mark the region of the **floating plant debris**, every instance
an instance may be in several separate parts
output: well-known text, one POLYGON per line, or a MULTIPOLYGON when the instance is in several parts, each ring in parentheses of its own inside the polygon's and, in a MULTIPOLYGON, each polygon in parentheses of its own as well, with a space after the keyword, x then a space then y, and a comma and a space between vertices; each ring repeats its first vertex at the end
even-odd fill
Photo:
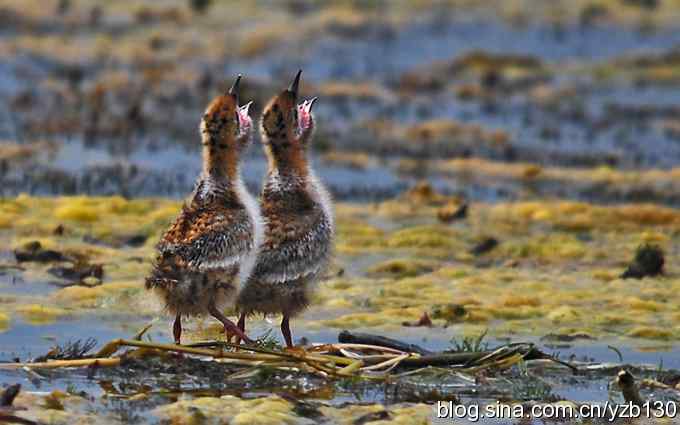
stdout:
POLYGON ((497 239, 490 237, 488 237, 479 242, 476 246, 472 248, 470 252, 474 255, 478 256, 486 253, 492 250, 497 247, 499 243, 497 239))
MULTIPOLYGON (((459 404, 472 391, 484 396, 501 393, 521 400, 549 403, 559 400, 552 392, 552 386, 561 379, 586 381, 598 377, 615 379, 624 399, 642 403, 649 395, 648 388, 662 388, 666 397, 680 401, 680 392, 652 378, 653 370, 629 366, 572 361, 567 363, 540 351, 532 344, 509 344, 480 351, 436 352, 378 335, 345 332, 338 339, 352 342, 317 344, 285 351, 254 346, 237 346, 218 341, 182 346, 133 340, 114 340, 103 346, 93 357, 22 363, 0 363, 0 372, 26 368, 41 373, 57 374, 95 366, 100 369, 97 376, 107 397, 133 404, 139 400, 146 400, 146 406, 154 415, 179 417, 181 412, 174 410, 182 405, 182 412, 200 411, 211 405, 218 406, 236 398, 231 394, 281 386, 282 395, 254 399, 263 404, 285 402, 285 414, 324 420, 335 414, 332 406, 317 400, 322 391, 363 393, 377 390, 390 395, 390 404, 401 403, 399 409, 424 407, 437 400, 452 400, 459 404), (183 392, 195 395, 178 399, 177 404, 163 402, 164 398, 176 399, 183 392), (640 384, 632 377, 632 371, 646 377, 640 384), (540 382, 543 387, 532 386, 531 382, 540 382), (298 388, 294 381, 306 382, 298 388)), ((90 398, 90 396, 53 392, 46 395, 40 405, 74 414, 73 397, 90 398)), ((357 415, 355 419, 381 417, 399 415, 395 410, 377 408, 357 415)), ((37 406, 16 412, 32 420, 41 409, 37 406)), ((76 343, 61 351, 78 351, 76 357, 83 355, 83 347, 92 345, 89 341, 82 345, 76 343)), ((12 386, 4 394, 14 391, 12 386)))
POLYGON ((92 284, 88 284, 88 286, 93 286, 101 283, 104 274, 102 265, 98 264, 89 265, 89 264, 76 263, 70 267, 56 266, 49 269, 46 271, 51 275, 66 280, 71 284, 76 283, 82 283, 88 278, 92 278, 95 282, 92 284))
POLYGON ((55 250, 47 249, 43 248, 40 242, 34 241, 26 244, 23 248, 15 250, 14 252, 17 262, 41 262, 41 263, 66 261, 70 260, 64 254, 55 250))
POLYGON ((653 245, 643 245, 638 248, 633 261, 621 276, 623 279, 632 278, 641 279, 647 276, 653 277, 663 273, 663 269, 665 261, 663 252, 659 246, 653 245))
POLYGON ((40 363, 52 360, 69 360, 82 359, 87 357, 97 344, 97 341, 93 338, 89 338, 83 341, 81 340, 70 341, 62 345, 55 346, 46 354, 35 358, 34 362, 40 363))
POLYGON ((14 384, 4 389, 0 394, 0 408, 7 408, 12 406, 14 400, 19 393, 21 389, 21 384, 14 384))

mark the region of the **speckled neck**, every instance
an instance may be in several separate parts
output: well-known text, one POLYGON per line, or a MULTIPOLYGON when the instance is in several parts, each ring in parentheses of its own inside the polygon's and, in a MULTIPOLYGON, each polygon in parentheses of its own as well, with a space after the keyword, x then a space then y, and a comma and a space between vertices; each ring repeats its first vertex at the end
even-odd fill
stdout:
POLYGON ((227 183, 235 181, 239 177, 238 154, 234 149, 225 148, 215 144, 211 144, 203 147, 203 176, 208 177, 217 182, 223 182, 227 183))
POLYGON ((306 181, 309 174, 309 166, 305 150, 296 145, 296 141, 291 142, 285 141, 271 141, 266 144, 265 150, 268 161, 268 175, 274 175, 281 179, 306 181))

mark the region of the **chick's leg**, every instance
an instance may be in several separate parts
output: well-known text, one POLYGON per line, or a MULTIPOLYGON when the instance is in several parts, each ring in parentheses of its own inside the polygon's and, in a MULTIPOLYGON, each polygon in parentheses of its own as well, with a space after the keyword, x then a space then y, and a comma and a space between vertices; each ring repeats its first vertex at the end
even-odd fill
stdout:
POLYGON ((289 348, 293 347, 291 330, 290 329, 289 316, 285 315, 284 314, 281 324, 281 330, 287 346, 289 348))
POLYGON ((173 333, 175 344, 180 345, 182 329, 181 318, 181 313, 177 313, 176 316, 173 326, 173 333))
POLYGON ((228 337, 233 334, 240 338, 244 342, 249 344, 253 343, 253 340, 246 336, 244 332, 235 324, 225 316, 212 304, 209 308, 210 314, 222 323, 224 327, 225 333, 228 337))
MULTIPOLYGON (((246 317, 245 313, 241 313, 241 314, 237 323, 238 328, 244 333, 245 333, 245 323, 246 317)), ((228 342, 232 343, 232 338, 235 337, 235 339, 234 343, 238 345, 241 341, 239 337, 236 335, 230 332, 227 333, 227 338, 228 342)))
MULTIPOLYGON (((245 328, 246 314, 242 312, 237 323, 238 328, 245 334, 245 328)), ((237 345, 241 342, 239 337, 237 335, 235 341, 237 345)))

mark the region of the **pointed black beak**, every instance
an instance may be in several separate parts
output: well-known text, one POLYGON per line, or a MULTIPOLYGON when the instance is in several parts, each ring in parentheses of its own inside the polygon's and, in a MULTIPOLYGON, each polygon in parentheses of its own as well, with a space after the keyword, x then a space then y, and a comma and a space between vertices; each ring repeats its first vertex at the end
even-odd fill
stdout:
POLYGON ((298 93, 300 79, 302 71, 301 68, 296 75, 294 80, 289 87, 288 90, 290 92, 296 97, 297 97, 298 93))
POLYGON ((308 110, 311 111, 313 106, 318 99, 319 98, 315 97, 307 101, 308 105, 308 110))
POLYGON ((238 90, 239 84, 243 75, 239 74, 231 87, 228 92, 228 94, 235 96, 238 100, 238 90))

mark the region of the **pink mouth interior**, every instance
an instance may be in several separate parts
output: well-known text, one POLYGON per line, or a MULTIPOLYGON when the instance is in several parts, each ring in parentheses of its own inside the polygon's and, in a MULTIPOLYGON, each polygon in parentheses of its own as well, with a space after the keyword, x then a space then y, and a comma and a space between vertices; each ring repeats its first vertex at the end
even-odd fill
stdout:
POLYGON ((306 101, 298 105, 298 123, 300 131, 304 131, 310 128, 312 123, 311 112, 311 102, 306 101))
POLYGON ((240 130, 241 134, 246 134, 244 133, 248 132, 252 125, 252 120, 249 115, 248 113, 249 112, 244 109, 239 108, 238 111, 240 130))

